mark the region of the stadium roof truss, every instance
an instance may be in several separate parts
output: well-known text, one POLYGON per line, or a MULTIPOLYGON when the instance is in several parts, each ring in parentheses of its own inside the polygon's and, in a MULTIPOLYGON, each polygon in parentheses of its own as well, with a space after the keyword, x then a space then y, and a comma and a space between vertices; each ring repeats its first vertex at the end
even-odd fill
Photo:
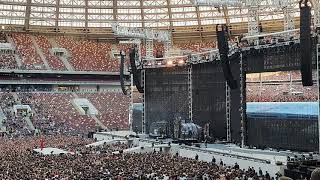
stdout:
MULTIPOLYGON (((179 39, 187 37, 193 37, 197 38, 201 37, 208 38, 215 36, 215 24, 227 23, 232 25, 232 30, 237 34, 243 33, 248 31, 248 12, 253 11, 246 6, 240 7, 222 7, 196 6, 192 0, 2 0, 0 3, 0 25, 5 29, 22 29, 37 32, 56 32, 57 28, 61 32, 71 32, 75 29, 81 29, 80 33, 103 34, 111 33, 111 22, 119 22, 121 26, 138 27, 147 27, 172 30, 174 38, 179 39)), ((266 32, 283 30, 283 23, 285 16, 282 8, 273 6, 268 6, 269 0, 264 0, 259 3, 257 11, 258 18, 266 32)), ((298 19, 299 13, 298 2, 290 10, 293 17, 298 19)), ((298 21, 294 21, 297 26, 298 21)))

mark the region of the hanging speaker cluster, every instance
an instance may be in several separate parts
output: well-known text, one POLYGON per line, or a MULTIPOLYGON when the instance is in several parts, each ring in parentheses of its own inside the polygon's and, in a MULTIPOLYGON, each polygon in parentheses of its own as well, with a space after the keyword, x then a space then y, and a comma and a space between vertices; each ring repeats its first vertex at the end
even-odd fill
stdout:
POLYGON ((124 80, 125 82, 124 75, 124 67, 125 59, 125 55, 124 51, 121 51, 120 54, 120 58, 121 56, 120 61, 120 83, 122 91, 124 94, 125 95, 129 94, 127 92, 128 89, 125 86, 124 80))
POLYGON ((138 57, 137 53, 138 51, 136 47, 135 47, 130 50, 129 59, 130 57, 131 72, 133 75, 133 81, 138 91, 138 92, 143 93, 144 93, 144 90, 142 86, 141 85, 141 70, 138 70, 136 64, 136 60, 138 57))
POLYGON ((228 39, 227 41, 228 35, 228 30, 226 26, 227 25, 218 25, 216 26, 216 30, 218 41, 218 46, 221 62, 222 67, 225 79, 226 80, 228 85, 231 89, 235 89, 238 87, 237 84, 236 80, 234 80, 231 70, 230 65, 230 60, 228 57, 229 50, 228 39))
POLYGON ((312 76, 312 58, 311 37, 311 8, 308 4, 308 0, 301 0, 299 4, 300 10, 300 50, 301 54, 300 58, 301 70, 301 74, 302 82, 303 86, 311 86, 313 85, 312 76))

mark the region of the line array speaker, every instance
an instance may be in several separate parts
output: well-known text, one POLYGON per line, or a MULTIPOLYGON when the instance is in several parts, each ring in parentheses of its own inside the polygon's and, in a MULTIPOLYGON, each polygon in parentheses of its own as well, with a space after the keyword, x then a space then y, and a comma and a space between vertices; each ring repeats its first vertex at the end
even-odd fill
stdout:
POLYGON ((236 80, 234 80, 230 67, 230 60, 228 57, 229 48, 227 38, 228 30, 226 26, 227 25, 218 25, 216 26, 216 30, 218 41, 218 47, 220 55, 221 63, 225 79, 226 80, 228 85, 231 89, 235 89, 238 87, 237 84, 236 80))
POLYGON ((312 76, 312 58, 311 37, 311 8, 308 4, 308 0, 301 0, 299 4, 300 10, 300 59, 301 69, 300 67, 302 82, 303 86, 311 86, 313 85, 312 76))
POLYGON ((137 69, 135 61, 137 57, 137 49, 135 47, 130 50, 130 56, 129 54, 130 60, 131 70, 133 74, 133 79, 134 83, 137 88, 137 89, 140 93, 144 93, 144 90, 142 86, 141 85, 141 70, 139 70, 137 69))
POLYGON ((122 91, 124 94, 125 95, 129 94, 127 92, 127 90, 124 83, 125 79, 124 78, 124 67, 125 59, 125 55, 123 51, 120 52, 120 58, 121 56, 120 61, 120 83, 122 91))

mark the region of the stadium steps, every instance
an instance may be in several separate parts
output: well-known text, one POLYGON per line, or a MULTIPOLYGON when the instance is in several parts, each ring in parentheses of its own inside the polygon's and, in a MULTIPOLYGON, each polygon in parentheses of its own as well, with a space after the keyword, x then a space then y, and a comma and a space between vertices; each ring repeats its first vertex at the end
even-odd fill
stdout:
POLYGON ((51 67, 50 67, 48 62, 42 51, 42 50, 38 45, 36 41, 34 36, 31 36, 31 38, 33 45, 34 46, 37 53, 40 57, 45 66, 47 70, 52 70, 51 67))
MULTIPOLYGON (((68 58, 63 57, 59 57, 59 58, 63 63, 65 67, 66 67, 68 71, 74 71, 74 69, 72 65, 71 65, 67 59, 68 58)), ((53 48, 60 48, 59 46, 53 38, 48 38, 49 43, 50 43, 53 48)))
MULTIPOLYGON (((15 52, 14 56, 17 64, 20 69, 22 66, 22 62, 21 57, 17 54, 15 52)), ((11 37, 6 34, 7 41, 13 46, 17 53, 16 44, 14 42, 11 37)))
POLYGON ((12 92, 11 93, 11 94, 13 97, 16 103, 17 104, 21 104, 21 102, 17 94, 18 93, 12 92))
MULTIPOLYGON (((35 128, 29 116, 27 116, 23 118, 26 122, 29 127, 30 130, 35 130, 35 128)), ((16 103, 17 104, 21 104, 21 102, 17 94, 18 93, 12 92, 11 93, 11 94, 13 97, 16 103)), ((34 111, 31 112, 35 113, 34 111)), ((13 112, 13 109, 12 110, 13 112)))
MULTIPOLYGON (((107 130, 109 129, 96 117, 97 116, 92 114, 88 116, 92 117, 91 118, 95 120, 95 121, 102 129, 107 130)), ((79 97, 76 93, 72 92, 73 97, 75 98, 79 98, 79 97)), ((74 104, 72 105, 79 111, 74 104)))
MULTIPOLYGON (((97 124, 103 129, 107 130, 108 129, 95 115, 91 114, 89 115, 87 116, 89 116, 93 119, 94 119, 97 124)), ((76 93, 72 92, 73 97, 75 98, 79 98, 79 97, 76 93)), ((73 104, 73 105, 79 113, 81 113, 75 104, 73 104)))
POLYGON ((0 131, 5 131, 5 127, 4 127, 3 123, 6 118, 6 117, 1 107, 0 108, 0 131))
POLYGON ((53 38, 47 37, 49 42, 53 48, 59 48, 59 46, 53 38))
POLYGON ((108 131, 108 129, 98 118, 94 115, 90 115, 91 118, 95 120, 98 125, 103 129, 108 131))
POLYGON ((30 130, 34 131, 35 129, 35 128, 29 116, 25 116, 27 117, 24 117, 25 122, 26 120, 28 127, 29 125, 30 130))
POLYGON ((75 98, 79 98, 79 96, 74 92, 72 92, 73 97, 75 98))

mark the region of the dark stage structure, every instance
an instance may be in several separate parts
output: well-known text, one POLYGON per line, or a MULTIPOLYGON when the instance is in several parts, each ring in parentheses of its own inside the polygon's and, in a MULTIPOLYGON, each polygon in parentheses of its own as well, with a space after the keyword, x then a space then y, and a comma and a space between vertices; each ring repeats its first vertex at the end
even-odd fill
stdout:
MULTIPOLYGON (((145 95, 143 112, 145 127, 145 133, 155 133, 155 129, 157 125, 161 126, 161 131, 170 137, 175 137, 175 122, 178 120, 186 120, 194 123, 203 128, 209 127, 209 136, 214 140, 218 139, 254 147, 267 148, 288 149, 304 151, 314 151, 318 149, 318 130, 317 116, 306 121, 301 121, 302 115, 298 119, 292 118, 286 118, 283 116, 275 117, 271 116, 267 117, 247 117, 246 108, 246 74, 248 73, 296 70, 300 69, 300 47, 299 43, 284 44, 271 47, 267 47, 259 49, 250 48, 244 49, 241 56, 237 56, 230 61, 230 69, 238 87, 235 89, 228 88, 223 71, 223 67, 220 60, 205 63, 193 64, 188 64, 181 66, 145 69, 143 74, 145 95)), ((312 64, 315 69, 316 66, 316 45, 317 39, 312 38, 312 64)))

